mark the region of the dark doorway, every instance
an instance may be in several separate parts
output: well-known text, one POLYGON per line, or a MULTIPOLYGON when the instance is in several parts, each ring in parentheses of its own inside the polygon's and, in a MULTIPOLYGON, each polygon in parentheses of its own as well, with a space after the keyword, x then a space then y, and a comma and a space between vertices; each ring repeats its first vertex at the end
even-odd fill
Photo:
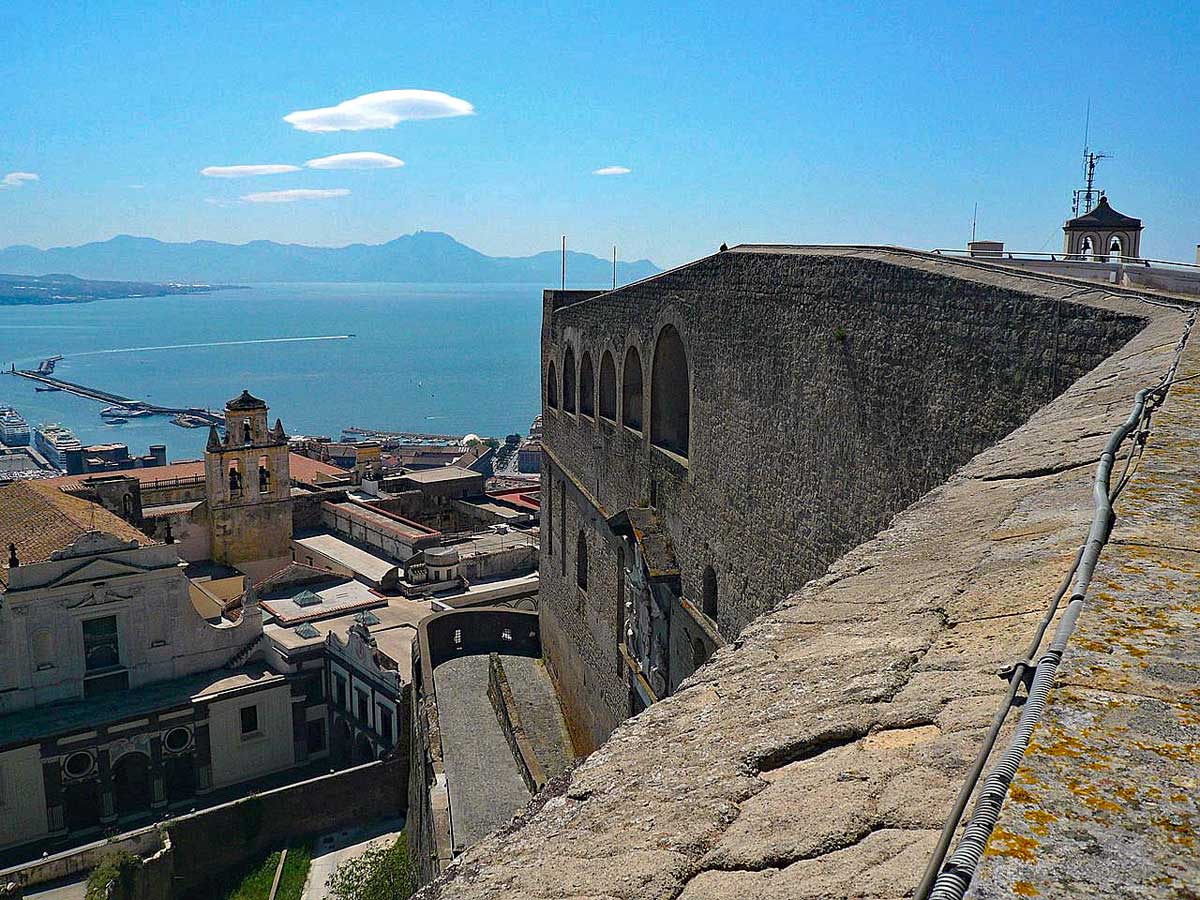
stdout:
POLYGON ((359 734, 355 742, 353 762, 356 765, 373 761, 375 758, 374 750, 369 740, 365 735, 359 734))
POLYGON ((102 811, 99 782, 95 780, 68 782, 63 788, 64 822, 68 831, 73 832, 99 825, 102 811))
POLYGON ((149 759, 144 753, 132 752, 121 757, 112 769, 115 810, 119 817, 149 810, 151 796, 149 772, 149 759))
POLYGON ((194 759, 192 754, 188 753, 183 755, 170 757, 164 761, 164 781, 167 800, 171 804, 178 803, 195 796, 196 785, 194 759))

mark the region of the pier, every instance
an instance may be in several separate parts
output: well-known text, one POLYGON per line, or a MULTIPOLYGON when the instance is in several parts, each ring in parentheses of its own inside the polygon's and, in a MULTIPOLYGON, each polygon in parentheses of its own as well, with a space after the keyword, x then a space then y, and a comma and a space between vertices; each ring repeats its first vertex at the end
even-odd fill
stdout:
POLYGON ((139 411, 172 416, 174 425, 191 428, 212 425, 224 425, 224 414, 199 407, 177 408, 160 406, 54 377, 49 373, 53 372, 55 364, 63 357, 57 356, 42 361, 37 370, 18 370, 12 367, 8 373, 32 380, 52 389, 123 408, 135 414, 139 411))

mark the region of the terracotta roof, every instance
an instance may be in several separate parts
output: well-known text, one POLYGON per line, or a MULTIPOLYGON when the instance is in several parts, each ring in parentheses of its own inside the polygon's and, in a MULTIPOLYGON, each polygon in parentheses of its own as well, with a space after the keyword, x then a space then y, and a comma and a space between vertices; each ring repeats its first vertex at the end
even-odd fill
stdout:
POLYGON ((231 400, 226 403, 226 409, 235 411, 259 409, 267 409, 267 404, 262 399, 254 397, 246 390, 244 390, 238 397, 231 400))
MULTIPOLYGON (((65 488, 84 486, 88 478, 117 475, 128 475, 135 478, 144 485, 155 481, 204 477, 204 460, 198 459, 178 462, 164 466, 132 469, 123 471, 65 476, 45 480, 46 483, 65 488)), ((289 468, 291 477, 297 481, 313 485, 317 476, 344 478, 346 471, 336 466, 289 452, 289 468)))
POLYGON ((99 531, 111 534, 123 540, 137 540, 142 546, 156 543, 151 538, 101 506, 65 493, 50 480, 17 482, 0 488, 0 545, 3 551, 0 561, 0 585, 7 586, 9 544, 15 544, 21 565, 48 561, 54 552, 63 549, 88 532, 99 531))

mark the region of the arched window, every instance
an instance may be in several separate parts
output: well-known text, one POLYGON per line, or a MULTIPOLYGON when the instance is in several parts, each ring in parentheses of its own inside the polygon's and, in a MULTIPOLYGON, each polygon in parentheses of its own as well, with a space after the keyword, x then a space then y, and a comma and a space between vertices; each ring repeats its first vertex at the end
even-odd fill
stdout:
POLYGON ((559 405, 559 397, 558 380, 556 366, 552 359, 548 368, 546 387, 546 402, 549 407, 557 409, 559 405))
POLYGON ((702 612, 716 622, 718 610, 718 589, 716 575, 712 566, 705 566, 702 577, 702 612))
POLYGON ((563 382, 563 411, 574 414, 576 410, 576 371, 575 356, 572 348, 568 346, 564 355, 563 382))
POLYGON ((584 351, 580 367, 579 394, 579 411, 582 416, 595 417, 595 381, 593 364, 590 353, 584 351))
POLYGON ((576 578, 578 587, 583 591, 587 591, 588 577, 588 553, 585 533, 581 530, 578 534, 576 549, 576 578))
POLYGON ((630 347, 626 353, 622 381, 622 421, 624 425, 639 431, 643 429, 643 377, 639 353, 635 347, 630 347))
POLYGON ((243 423, 244 444, 252 443, 252 435, 251 424, 248 420, 243 423))
POLYGON ((268 456, 264 455, 259 458, 258 466, 259 488, 260 493, 269 493, 271 489, 271 483, 270 462, 268 456))
POLYGON ((1080 246, 1080 254, 1084 260, 1089 260, 1094 259, 1095 255, 1094 243, 1090 236, 1085 236, 1080 246))
POLYGON ((1109 242, 1108 255, 1112 261, 1118 261, 1124 255, 1120 236, 1116 235, 1112 235, 1109 242))
POLYGON ((674 326, 668 325, 659 333, 653 358, 651 396, 651 443, 684 457, 688 456, 690 421, 690 391, 687 359, 681 338, 674 326))
POLYGON ((600 416, 611 421, 616 421, 616 382, 615 367, 611 352, 606 350, 603 354, 600 369, 599 396, 599 412, 600 416))
POLYGON ((240 461, 235 459, 230 461, 228 473, 228 481, 231 494, 240 494, 242 487, 242 478, 240 461))

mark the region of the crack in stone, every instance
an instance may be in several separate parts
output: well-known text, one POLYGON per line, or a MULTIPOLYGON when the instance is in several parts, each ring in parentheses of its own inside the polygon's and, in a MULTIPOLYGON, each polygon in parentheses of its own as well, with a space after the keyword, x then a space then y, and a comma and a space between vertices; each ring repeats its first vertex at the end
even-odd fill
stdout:
POLYGON ((748 762, 759 773, 774 771, 790 764, 811 759, 829 751, 850 745, 865 737, 869 732, 869 728, 865 726, 838 725, 830 728, 813 737, 789 743, 754 756, 748 762))
POLYGON ((1046 465, 1011 473, 978 476, 978 481, 991 482, 1041 478, 1084 467, 1096 466, 1096 460, 1089 460, 1046 465))

